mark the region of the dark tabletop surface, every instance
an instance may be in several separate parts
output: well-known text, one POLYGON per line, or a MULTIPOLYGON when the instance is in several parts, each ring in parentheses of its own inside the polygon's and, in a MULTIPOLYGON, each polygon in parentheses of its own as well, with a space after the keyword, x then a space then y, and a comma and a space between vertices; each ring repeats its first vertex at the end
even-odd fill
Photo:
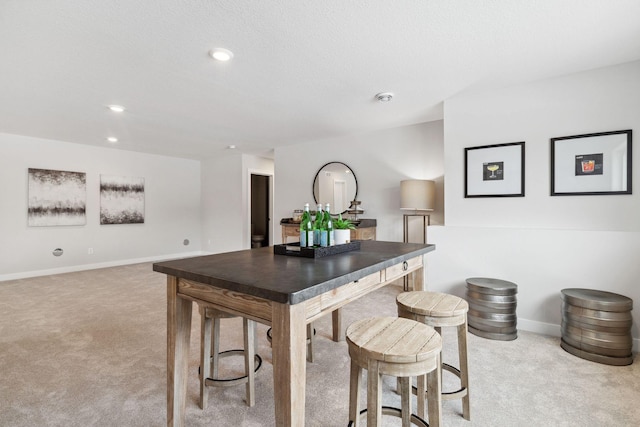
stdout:
POLYGON ((306 258, 273 254, 273 247, 267 247, 154 263, 153 270, 162 273, 256 296, 280 303, 296 304, 383 269, 409 259, 435 250, 435 245, 376 241, 362 241, 360 250, 319 258, 306 258))

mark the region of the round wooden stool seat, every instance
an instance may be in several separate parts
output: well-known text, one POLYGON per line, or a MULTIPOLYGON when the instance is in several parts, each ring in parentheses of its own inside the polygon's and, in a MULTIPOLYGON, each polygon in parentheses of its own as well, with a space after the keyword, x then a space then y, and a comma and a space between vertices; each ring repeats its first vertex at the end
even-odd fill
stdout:
POLYGON ((360 320, 350 325, 345 333, 351 360, 350 417, 351 425, 359 426, 359 385, 362 369, 366 369, 368 377, 367 412, 367 426, 379 426, 382 413, 402 416, 404 426, 409 426, 413 422, 420 426, 424 426, 425 406, 424 401, 418 401, 418 416, 411 415, 410 377, 418 377, 418 387, 423 393, 427 393, 429 408, 429 422, 432 427, 440 425, 441 390, 439 369, 442 340, 439 334, 432 328, 426 325, 409 319, 390 317, 374 317, 360 320), (402 409, 387 408, 384 412, 381 405, 381 375, 388 375, 400 378, 401 388, 402 409))
POLYGON ((412 315, 425 317, 420 321, 432 327, 455 326, 466 322, 466 317, 469 307, 467 302, 463 299, 453 295, 441 293, 422 291, 412 291, 399 294, 396 300, 398 306, 398 310, 412 315))
POLYGON ((200 409, 206 409, 208 398, 207 386, 225 387, 246 384, 246 404, 252 407, 255 403, 255 375, 262 366, 262 359, 255 351, 256 345, 255 322, 247 318, 243 318, 244 349, 237 349, 220 352, 220 319, 235 318, 239 316, 228 313, 209 307, 200 306, 201 324, 201 356, 199 373, 200 381, 200 409), (225 358, 231 356, 244 356, 245 371, 243 375, 233 378, 220 378, 218 374, 218 364, 220 358, 225 358))
MULTIPOLYGON (((454 391, 442 393, 444 400, 462 399, 463 417, 468 420, 470 419, 469 390, 468 364, 467 357, 467 313, 469 309, 468 303, 462 298, 448 294, 424 291, 401 292, 397 297, 396 301, 398 308, 398 316, 414 320, 432 327, 440 333, 442 327, 457 327, 459 362, 461 367, 457 368, 442 361, 442 368, 460 378, 460 388, 454 391)), ((420 392, 416 389, 416 393, 420 396, 420 392)))

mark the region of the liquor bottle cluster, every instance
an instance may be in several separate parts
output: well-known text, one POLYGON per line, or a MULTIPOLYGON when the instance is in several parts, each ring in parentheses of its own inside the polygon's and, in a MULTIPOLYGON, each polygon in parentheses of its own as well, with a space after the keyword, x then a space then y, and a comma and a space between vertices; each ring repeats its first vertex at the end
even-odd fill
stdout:
POLYGON ((334 245, 334 233, 332 219, 330 212, 330 204, 326 203, 324 211, 321 204, 318 204, 314 219, 309 210, 309 203, 305 204, 300 225, 300 247, 325 247, 334 245))

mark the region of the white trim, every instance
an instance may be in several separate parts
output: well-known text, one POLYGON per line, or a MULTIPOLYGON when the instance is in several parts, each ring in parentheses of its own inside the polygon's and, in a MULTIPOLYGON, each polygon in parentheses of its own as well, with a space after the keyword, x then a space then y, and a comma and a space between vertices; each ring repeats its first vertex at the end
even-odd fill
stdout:
POLYGON ((269 176, 269 182, 269 240, 268 244, 273 246, 274 232, 274 172, 248 168, 247 185, 247 199, 246 203, 247 209, 245 217, 247 222, 246 224, 248 232, 248 243, 243 241, 243 247, 247 244, 249 245, 245 248, 251 248, 251 175, 256 174, 254 175, 269 176))
POLYGON ((560 325, 518 318, 517 321, 517 328, 523 330, 549 336, 561 337, 561 330, 560 325))
POLYGON ((112 261, 100 263, 78 265, 44 270, 38 270, 4 275, 0 275, 0 282, 35 277, 67 273, 104 268, 114 267, 133 264, 161 261, 180 258, 184 258, 206 254, 205 252, 199 251, 194 252, 171 254, 149 257, 112 261))

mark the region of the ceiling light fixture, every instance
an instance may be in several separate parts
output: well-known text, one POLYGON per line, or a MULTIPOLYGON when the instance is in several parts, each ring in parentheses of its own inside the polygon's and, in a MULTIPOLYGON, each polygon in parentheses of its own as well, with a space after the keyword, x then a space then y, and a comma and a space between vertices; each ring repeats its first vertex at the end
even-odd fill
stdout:
POLYGON ((219 61, 224 61, 222 62, 228 61, 232 59, 234 55, 231 51, 223 48, 213 48, 209 53, 211 57, 219 61))
POLYGON ((393 94, 389 92, 385 92, 383 93, 379 93, 375 95, 375 98, 380 102, 388 102, 392 100, 393 96, 393 94))
POLYGON ((125 111, 125 109, 123 106, 117 105, 109 105, 108 107, 111 111, 120 113, 125 111))
POLYGON ((109 137, 108 136, 107 141, 111 143, 116 143, 118 142, 118 138, 113 137, 109 137))
POLYGON ((227 149, 236 149, 236 145, 229 145, 228 144, 227 149))

